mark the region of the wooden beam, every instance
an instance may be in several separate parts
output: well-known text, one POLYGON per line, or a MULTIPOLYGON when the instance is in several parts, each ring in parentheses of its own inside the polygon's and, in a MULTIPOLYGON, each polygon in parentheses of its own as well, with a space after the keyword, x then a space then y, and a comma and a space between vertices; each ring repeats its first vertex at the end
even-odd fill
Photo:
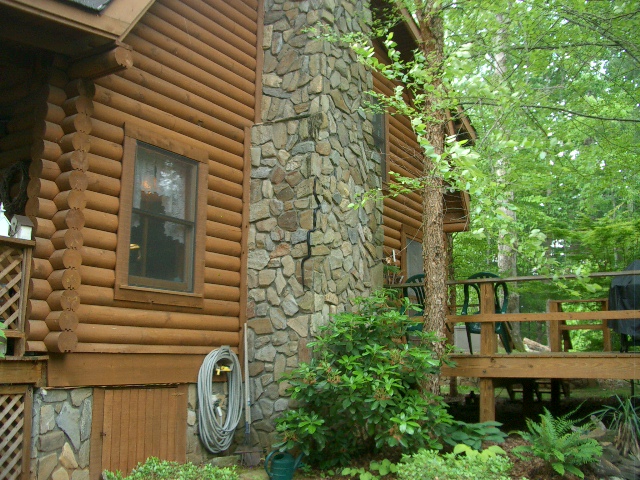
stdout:
MULTIPOLYGON (((485 322, 489 323, 502 322, 521 322, 575 320, 598 320, 629 319, 640 318, 640 310, 612 310, 610 311, 572 312, 525 313, 503 314, 498 314, 492 313, 469 316, 455 315, 447 315, 447 321, 453 323, 464 322, 485 322)), ((399 285, 396 287, 400 288, 407 285, 399 285)))
POLYGON ((0 4, 5 4, 28 13, 38 18, 77 29, 108 39, 114 40, 125 35, 154 1, 151 0, 116 0, 103 11, 100 15, 96 15, 83 9, 77 7, 52 0, 2 0, 0 4))
POLYGON ((489 378, 481 378, 479 383, 480 397, 480 407, 479 420, 480 422, 495 421, 495 393, 493 380, 489 378))
POLYGON ((92 79, 99 78, 114 73, 131 68, 133 65, 133 56, 130 47, 119 45, 104 52, 82 58, 77 61, 70 66, 68 73, 70 79, 83 78, 92 79))
POLYGON ((41 387, 44 383, 44 378, 45 366, 47 357, 7 357, 3 360, 0 360, 0 383, 5 384, 34 384, 41 387))
POLYGON ((513 353, 509 355, 451 355, 451 359, 457 367, 442 366, 442 375, 451 376, 486 378, 554 378, 561 379, 582 378, 633 379, 640 380, 640 356, 633 354, 592 353, 557 353, 523 354, 513 353))
POLYGON ((51 354, 48 364, 48 386, 53 387, 127 385, 137 385, 191 383, 197 382, 198 372, 204 358, 205 354, 195 355, 184 354, 178 355, 156 354, 106 354, 73 353, 63 355, 51 354))

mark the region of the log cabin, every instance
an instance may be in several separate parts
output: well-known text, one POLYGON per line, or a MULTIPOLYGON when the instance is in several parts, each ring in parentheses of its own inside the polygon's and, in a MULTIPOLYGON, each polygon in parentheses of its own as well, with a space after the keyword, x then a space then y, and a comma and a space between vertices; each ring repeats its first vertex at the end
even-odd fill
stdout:
MULTIPOLYGON (((0 239, 0 308, 8 339, 6 358, 0 361, 0 460, 0 479, 98 479, 103 469, 127 471, 151 455, 177 461, 209 459, 198 434, 197 376, 206 354, 224 345, 247 360, 251 411, 250 444, 270 447, 273 433, 272 418, 289 406, 279 380, 283 372, 308 357, 307 342, 331 314, 351 307, 353 298, 382 284, 383 257, 397 253, 406 276, 408 251, 421 243, 421 202, 417 193, 349 209, 363 191, 383 186, 390 172, 420 175, 419 148, 406 118, 366 112, 366 91, 387 92, 393 85, 359 65, 350 49, 313 36, 306 28, 321 20, 344 32, 368 29, 358 12, 367 11, 363 0, 332 2, 259 0, 0 0, 0 192, 8 215, 25 214, 34 224, 33 240, 0 239)), ((459 192, 446 194, 446 232, 465 229, 469 197, 459 192)), ((449 135, 468 128, 460 118, 449 122, 449 135)), ((406 24, 398 34, 410 45, 417 37, 406 24)))

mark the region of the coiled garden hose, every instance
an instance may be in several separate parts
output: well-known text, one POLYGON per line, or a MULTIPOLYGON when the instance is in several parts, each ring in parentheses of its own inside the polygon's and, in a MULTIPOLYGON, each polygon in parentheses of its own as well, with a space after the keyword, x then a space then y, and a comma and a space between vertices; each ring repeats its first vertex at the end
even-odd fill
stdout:
POLYGON ((199 371, 197 387, 199 408, 198 413, 199 431, 200 437, 206 449, 212 453, 219 453, 229 448, 233 440, 234 434, 240 420, 244 401, 240 363, 237 357, 228 346, 224 346, 212 351, 205 358, 199 371), (212 389, 212 380, 213 376, 220 373, 221 367, 227 367, 231 370, 226 372, 228 385, 227 410, 224 419, 219 413, 212 389))

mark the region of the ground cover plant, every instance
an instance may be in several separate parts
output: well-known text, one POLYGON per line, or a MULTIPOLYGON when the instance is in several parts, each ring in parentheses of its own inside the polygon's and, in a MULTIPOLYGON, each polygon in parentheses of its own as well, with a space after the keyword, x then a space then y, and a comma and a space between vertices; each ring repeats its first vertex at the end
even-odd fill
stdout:
POLYGON ((114 473, 105 471, 103 475, 106 480, 217 480, 238 480, 239 476, 236 472, 234 467, 225 467, 223 468, 210 465, 195 465, 191 463, 182 464, 159 459, 154 457, 150 457, 144 463, 140 463, 129 475, 125 476, 119 471, 114 473))
POLYGON ((539 457, 545 461, 558 473, 563 476, 567 472, 584 479, 584 474, 579 467, 583 465, 597 462, 602 455, 602 448, 596 440, 584 437, 584 432, 580 429, 576 429, 576 423, 569 418, 573 412, 556 418, 545 408, 539 423, 527 418, 527 425, 528 431, 520 431, 516 432, 529 444, 516 447, 511 451, 520 458, 525 459, 531 456, 539 457))
POLYGON ((507 480, 511 478, 509 474, 513 465, 502 448, 494 445, 480 452, 464 444, 456 445, 452 453, 442 454, 433 450, 421 450, 415 454, 408 456, 404 456, 402 461, 398 466, 398 480, 431 480, 446 479, 469 480, 507 480))

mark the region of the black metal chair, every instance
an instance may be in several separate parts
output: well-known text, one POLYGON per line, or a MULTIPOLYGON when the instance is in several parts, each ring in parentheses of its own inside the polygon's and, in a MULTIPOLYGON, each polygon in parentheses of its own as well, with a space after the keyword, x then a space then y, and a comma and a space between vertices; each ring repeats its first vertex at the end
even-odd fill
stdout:
POLYGON ((424 273, 418 274, 411 277, 405 282, 408 284, 418 284, 414 286, 407 286, 403 287, 403 297, 409 297, 416 300, 412 303, 414 303, 423 307, 422 312, 417 312, 413 315, 422 315, 424 308, 425 301, 424 280, 425 275, 424 273))
MULTIPOLYGON (((424 273, 411 276, 406 283, 409 284, 418 284, 414 286, 407 286, 403 287, 403 296, 411 298, 413 303, 422 307, 422 310, 412 310, 410 316, 422 317, 424 313, 425 298, 424 281, 425 274, 424 273)), ((423 326, 423 322, 422 321, 415 323, 417 324, 406 329, 409 331, 422 331, 423 326)), ((404 309, 400 313, 405 313, 404 309)))
MULTIPOLYGON (((464 284, 463 290, 464 292, 464 300, 461 315, 480 314, 480 286, 476 283, 464 284), (478 303, 477 311, 470 313, 470 287, 477 293, 478 303)), ((494 309, 495 313, 502 314, 506 313, 508 306, 508 289, 505 282, 494 282, 494 309)), ((511 353, 510 338, 506 322, 497 322, 495 325, 495 331, 499 336, 507 353, 511 353)), ((481 322, 466 322, 465 324, 470 354, 473 354, 471 338, 471 334, 481 334, 481 322)), ((487 272, 480 272, 470 276, 469 279, 501 278, 494 274, 487 272)))

